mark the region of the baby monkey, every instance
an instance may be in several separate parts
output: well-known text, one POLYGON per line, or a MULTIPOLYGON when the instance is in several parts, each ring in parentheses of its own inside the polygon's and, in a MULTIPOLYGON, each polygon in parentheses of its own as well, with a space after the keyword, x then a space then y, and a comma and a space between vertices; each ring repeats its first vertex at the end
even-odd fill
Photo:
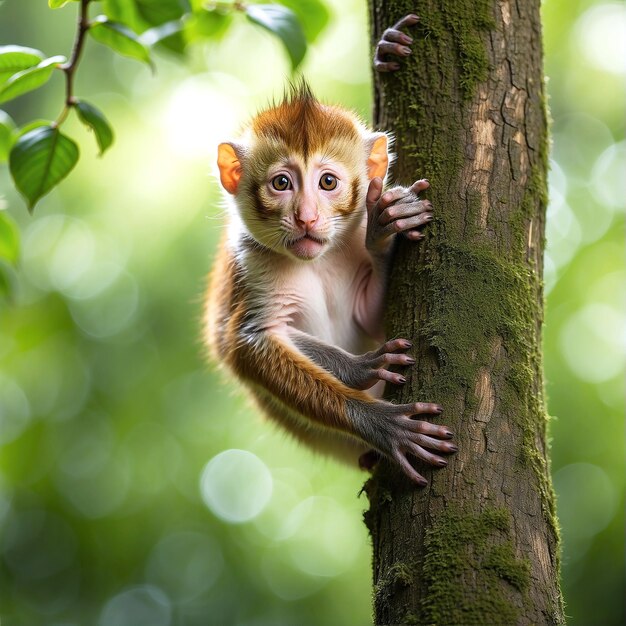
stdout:
POLYGON ((221 183, 233 200, 226 229, 210 283, 207 306, 207 340, 215 359, 228 367, 250 391, 263 412, 311 447, 369 468, 381 453, 399 464, 406 475, 421 487, 427 484, 408 459, 407 454, 437 467, 448 464, 443 455, 457 451, 448 428, 417 419, 413 416, 442 413, 442 406, 430 403, 393 404, 380 398, 384 383, 403 384, 406 378, 388 369, 390 365, 407 367, 416 362, 407 352, 412 344, 402 337, 385 342, 382 323, 391 249, 396 235, 417 243, 423 236, 420 231, 432 218, 432 204, 418 195, 430 185, 423 179, 408 187, 394 187, 382 193, 389 162, 387 134, 369 131, 354 114, 341 108, 320 103, 303 81, 278 104, 256 115, 238 140, 218 146, 218 164, 221 183))

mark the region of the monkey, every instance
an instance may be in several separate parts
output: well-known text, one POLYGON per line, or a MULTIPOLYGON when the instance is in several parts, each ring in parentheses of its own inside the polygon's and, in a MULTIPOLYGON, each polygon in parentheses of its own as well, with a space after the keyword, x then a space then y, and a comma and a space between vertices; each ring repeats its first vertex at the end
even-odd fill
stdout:
POLYGON ((400 385, 407 381, 400 373, 389 371, 390 366, 410 367, 416 360, 410 356, 411 342, 403 338, 385 339, 383 329, 384 304, 394 238, 401 236, 417 244, 424 236, 421 231, 433 218, 433 204, 419 196, 430 184, 422 178, 408 187, 395 186, 382 193, 390 159, 388 133, 370 131, 354 113, 340 107, 319 102, 303 79, 286 93, 282 101, 260 112, 250 121, 238 139, 219 144, 217 162, 220 181, 229 198, 228 220, 209 282, 205 318, 205 338, 214 359, 225 366, 243 383, 263 412, 304 443, 316 450, 370 469, 382 454, 396 463, 413 483, 422 487, 428 483, 409 460, 407 454, 438 468, 448 465, 444 456, 458 451, 449 428, 413 417, 442 414, 443 408, 435 403, 394 404, 381 398, 385 383, 400 385))

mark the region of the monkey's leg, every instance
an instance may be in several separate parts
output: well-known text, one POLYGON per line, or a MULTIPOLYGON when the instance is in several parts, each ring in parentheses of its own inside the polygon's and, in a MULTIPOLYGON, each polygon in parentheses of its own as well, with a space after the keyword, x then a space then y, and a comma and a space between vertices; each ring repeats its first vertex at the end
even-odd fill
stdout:
POLYGON ((387 381, 395 384, 403 384, 407 381, 401 374, 388 371, 389 365, 411 366, 416 361, 410 355, 400 352, 410 349, 412 345, 408 340, 400 338, 388 341, 377 350, 360 355, 355 355, 336 347, 331 346, 312 336, 294 329, 289 329, 289 336, 296 347, 313 361, 331 373, 350 388, 363 390, 370 388, 381 380, 387 381))
POLYGON ((287 337, 265 331, 241 336, 236 347, 228 356, 229 363, 242 378, 263 387, 287 406, 315 424, 355 435, 399 464, 407 476, 422 487, 427 482, 408 461, 407 455, 411 455, 431 465, 442 467, 448 463, 441 455, 454 452, 458 449, 448 441, 453 435, 446 427, 414 419, 415 414, 440 414, 443 410, 439 405, 428 403, 414 403, 399 405, 374 399, 363 391, 351 389, 291 345, 287 337))

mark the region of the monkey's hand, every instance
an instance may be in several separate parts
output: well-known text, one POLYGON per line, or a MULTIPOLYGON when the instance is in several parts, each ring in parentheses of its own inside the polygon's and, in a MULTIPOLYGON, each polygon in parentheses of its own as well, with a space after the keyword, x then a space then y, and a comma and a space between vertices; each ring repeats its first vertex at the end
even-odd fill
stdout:
POLYGON ((412 13, 403 18, 392 27, 384 31, 380 41, 377 43, 374 58, 374 68, 380 72, 392 72, 400 69, 400 63, 392 57, 394 56, 404 58, 410 55, 412 50, 408 47, 414 40, 408 35, 400 30, 417 23, 420 18, 412 13))
POLYGON ((360 355, 354 355, 341 349, 327 344, 314 337, 290 328, 290 338, 299 350, 320 366, 333 374, 340 380, 349 387, 362 390, 369 389, 379 381, 383 380, 396 384, 403 384, 407 381, 401 374, 387 370, 391 365, 408 366, 415 364, 415 359, 404 352, 413 346, 408 340, 399 338, 388 341, 377 350, 360 355))
POLYGON ((428 181, 424 179, 416 181, 411 187, 393 187, 382 194, 382 180, 376 176, 370 183, 367 194, 366 203, 368 214, 368 220, 366 236, 366 246, 368 250, 375 258, 386 254, 389 249, 393 237, 399 233, 403 233, 409 240, 418 241, 425 236, 418 230, 433 219, 432 206, 430 200, 421 200, 417 195, 429 187, 428 181))
POLYGON ((419 420, 413 419, 413 415, 428 414, 441 414, 443 410, 439 405, 428 403, 416 403, 397 405, 383 401, 378 401, 366 405, 348 400, 348 410, 357 427, 357 431, 362 438, 399 465, 407 477, 420 486, 426 486, 428 481, 413 467, 406 455, 410 455, 430 465, 443 468, 449 463, 441 454, 451 454, 458 451, 458 447, 449 441, 454 435, 446 427, 419 420))

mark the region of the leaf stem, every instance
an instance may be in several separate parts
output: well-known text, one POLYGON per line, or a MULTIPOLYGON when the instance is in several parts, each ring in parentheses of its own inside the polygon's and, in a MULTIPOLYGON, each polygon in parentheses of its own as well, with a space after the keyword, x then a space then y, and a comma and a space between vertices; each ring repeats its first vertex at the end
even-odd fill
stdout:
POLYGON ((84 46, 86 33, 90 26, 88 18, 88 6, 91 0, 80 0, 80 7, 77 24, 76 36, 70 60, 59 68, 65 72, 66 78, 66 98, 64 107, 56 122, 56 127, 64 122, 69 112, 70 108, 76 104, 76 99, 73 92, 74 81, 74 77, 84 46))

